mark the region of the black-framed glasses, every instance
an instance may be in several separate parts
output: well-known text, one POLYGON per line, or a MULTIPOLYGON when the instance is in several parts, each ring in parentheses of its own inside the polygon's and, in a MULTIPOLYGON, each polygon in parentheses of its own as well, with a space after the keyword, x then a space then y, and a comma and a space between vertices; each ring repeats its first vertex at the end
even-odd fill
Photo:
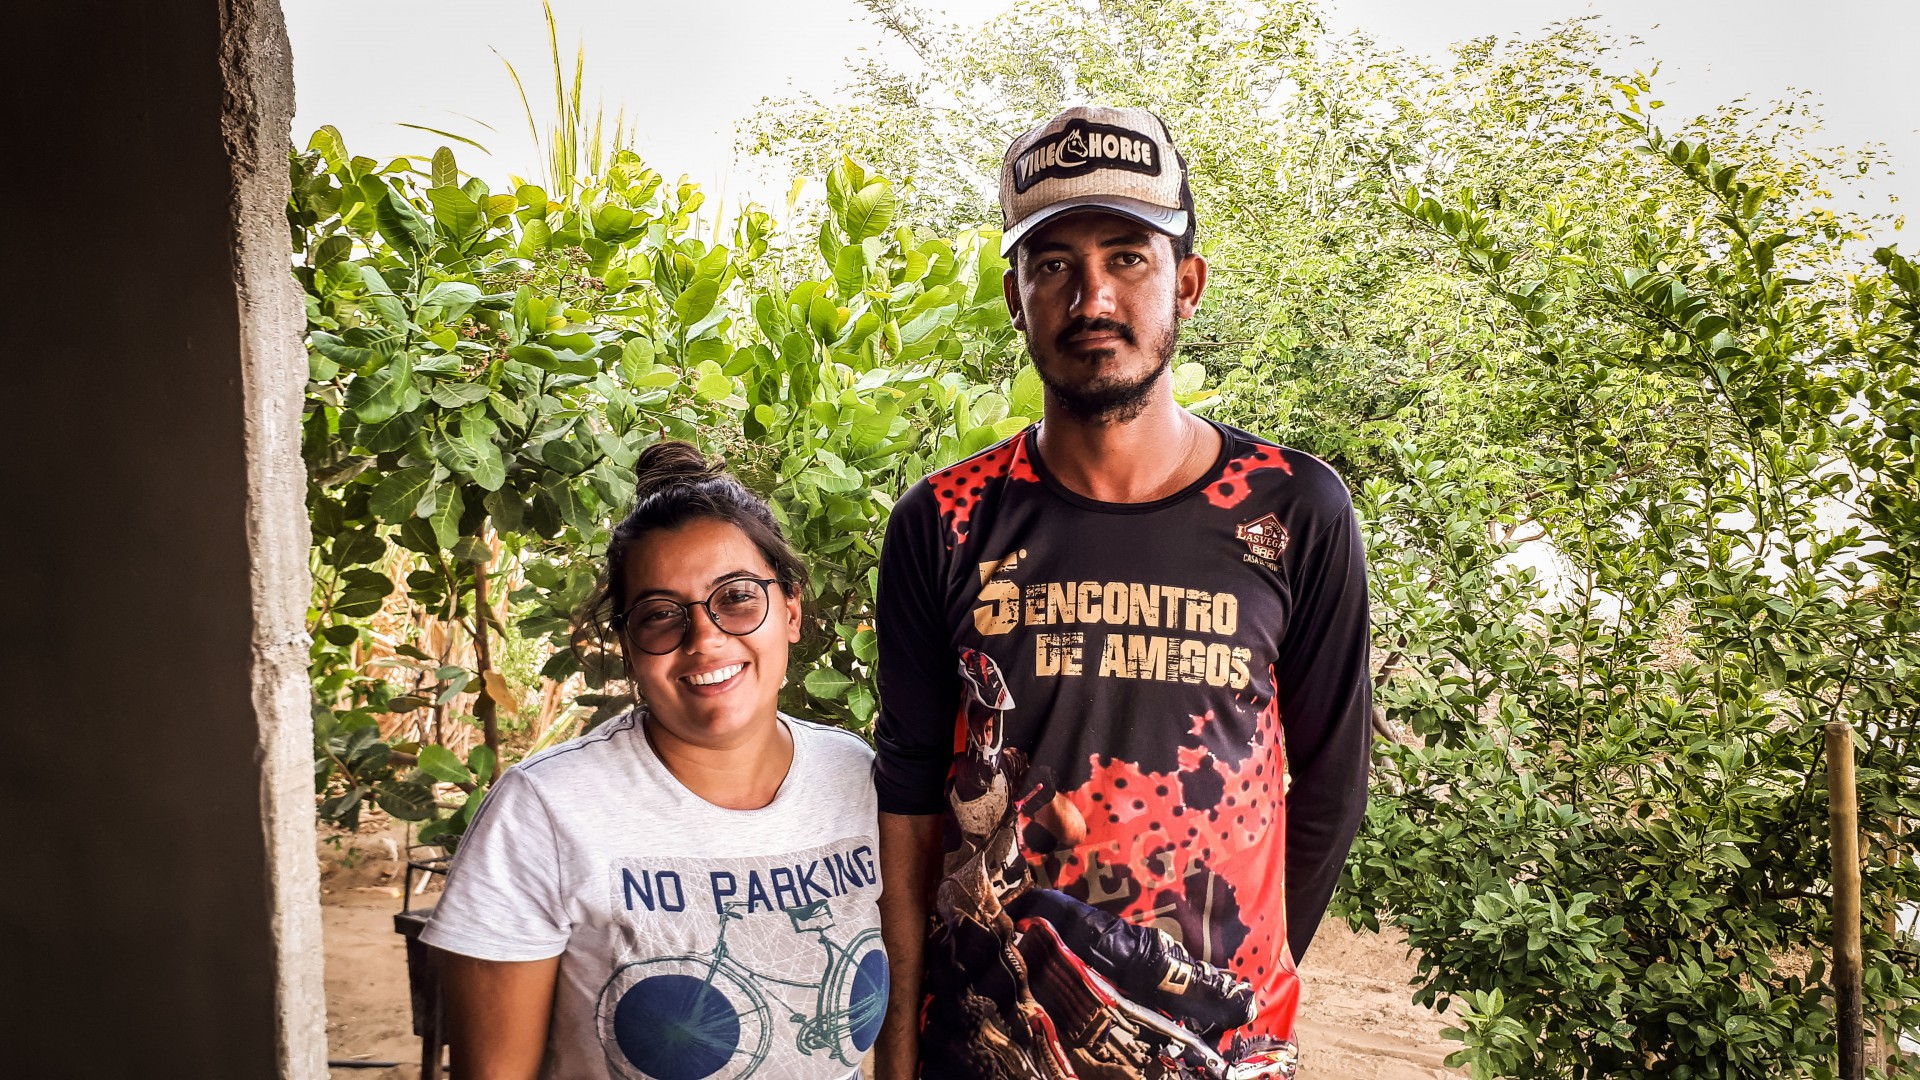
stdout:
POLYGON ((651 655, 666 655, 681 647, 690 629, 693 607, 703 608, 718 629, 731 636, 743 636, 753 633, 764 624, 771 606, 768 587, 778 583, 778 578, 762 579, 742 577, 725 580, 704 600, 686 604, 662 597, 644 598, 612 619, 612 628, 638 649, 651 655))

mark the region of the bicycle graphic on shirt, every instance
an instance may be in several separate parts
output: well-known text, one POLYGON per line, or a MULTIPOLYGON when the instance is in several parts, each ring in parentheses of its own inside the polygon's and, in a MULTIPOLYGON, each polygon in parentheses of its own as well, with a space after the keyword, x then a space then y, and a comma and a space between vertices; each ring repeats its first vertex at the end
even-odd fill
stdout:
POLYGON ((797 1050, 809 1056, 821 1052, 846 1066, 855 1066, 877 1038, 888 995, 888 971, 878 929, 864 929, 843 948, 827 935, 834 926, 828 900, 786 909, 795 935, 814 935, 826 954, 818 982, 780 978, 748 967, 727 946, 728 924, 745 918, 746 903, 725 903, 714 948, 699 954, 649 958, 617 966, 600 995, 596 1018, 601 1041, 617 1074, 627 1065, 649 1080, 739 1080, 752 1075, 767 1060, 773 1037, 773 1007, 762 987, 769 983, 814 993, 812 1013, 789 1011, 797 1050))

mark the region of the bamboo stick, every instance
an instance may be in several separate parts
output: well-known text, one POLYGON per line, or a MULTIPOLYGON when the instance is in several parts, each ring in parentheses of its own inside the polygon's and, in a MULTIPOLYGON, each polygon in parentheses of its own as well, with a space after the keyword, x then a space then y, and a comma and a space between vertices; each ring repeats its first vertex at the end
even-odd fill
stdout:
POLYGON ((499 749, 499 736, 497 716, 497 705, 488 687, 487 676, 493 669, 491 662, 488 625, 490 613, 485 564, 475 564, 474 569, 474 590, 475 596, 474 633, 476 653, 476 670, 479 677, 479 688, 474 704, 475 715, 482 722, 485 744, 497 757, 499 749))
POLYGON ((1840 1080, 1864 1080, 1861 917, 1861 871, 1858 846, 1857 796, 1855 787, 1852 725, 1837 721, 1825 725, 1830 806, 1833 900, 1832 980, 1836 1006, 1835 1025, 1840 1080))

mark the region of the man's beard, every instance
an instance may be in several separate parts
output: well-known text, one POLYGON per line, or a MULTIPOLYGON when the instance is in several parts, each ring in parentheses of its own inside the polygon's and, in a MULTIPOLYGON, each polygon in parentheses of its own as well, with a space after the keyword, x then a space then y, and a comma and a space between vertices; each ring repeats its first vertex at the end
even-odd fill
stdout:
MULTIPOLYGON (((1084 424, 1101 426, 1127 423, 1137 418, 1147 405, 1155 385, 1168 373, 1177 345, 1177 312, 1168 321, 1160 340, 1151 344, 1159 362, 1153 369, 1136 379, 1128 381, 1096 377, 1081 385, 1069 385, 1053 377, 1035 355, 1030 340, 1028 350, 1040 380, 1055 402, 1073 419, 1084 424)), ((1079 362, 1066 356, 1068 339, 1091 330, 1115 333, 1128 345, 1136 345, 1136 335, 1132 327, 1115 320, 1076 318, 1059 332, 1054 343, 1056 362, 1064 366, 1079 362)))

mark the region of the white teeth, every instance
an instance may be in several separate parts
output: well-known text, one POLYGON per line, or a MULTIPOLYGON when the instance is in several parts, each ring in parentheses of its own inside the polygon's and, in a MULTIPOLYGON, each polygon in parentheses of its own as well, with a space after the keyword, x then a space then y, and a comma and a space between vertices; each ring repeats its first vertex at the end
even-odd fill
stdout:
POLYGON ((736 664, 709 672, 685 677, 685 681, 698 686, 713 685, 726 681, 743 670, 745 664, 736 664))

